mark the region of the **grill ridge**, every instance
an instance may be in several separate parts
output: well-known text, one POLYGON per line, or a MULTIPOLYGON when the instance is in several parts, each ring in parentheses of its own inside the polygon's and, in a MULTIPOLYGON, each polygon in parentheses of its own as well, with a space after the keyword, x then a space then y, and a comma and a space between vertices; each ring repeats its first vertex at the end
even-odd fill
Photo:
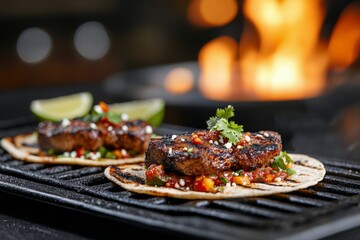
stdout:
MULTIPOLYGON (((341 221, 341 219, 332 217, 341 213, 352 214, 360 214, 359 208, 360 196, 360 164, 345 161, 341 159, 331 159, 318 156, 314 156, 324 163, 327 173, 323 181, 315 186, 306 189, 284 194, 277 194, 265 197, 206 201, 199 200, 195 201, 176 199, 170 199, 131 193, 108 181, 103 173, 104 167, 90 167, 63 165, 49 165, 34 163, 28 163, 13 159, 0 147, 0 190, 16 193, 20 192, 37 200, 54 203, 76 209, 82 206, 90 213, 120 221, 127 219, 173 231, 189 231, 189 234, 214 239, 229 239, 241 236, 261 239, 265 236, 275 239, 295 232, 304 231, 305 227, 316 227, 318 223, 341 221), (17 181, 32 184, 28 187, 15 185, 17 181), (33 185, 38 190, 30 190, 33 185), (347 209, 352 209, 351 213, 347 213, 347 209), (49 187, 44 191, 42 186, 49 187), (205 231, 208 227, 212 231, 205 231), (86 206, 81 205, 82 201, 86 206)), ((20 125, 6 126, 0 121, 0 137, 10 132, 16 134, 26 129, 34 128, 34 123, 30 121, 26 122, 22 121, 20 125)), ((167 125, 165 129, 159 129, 163 132, 171 130, 171 126, 167 125)), ((321 233, 324 237, 327 233, 321 233)))

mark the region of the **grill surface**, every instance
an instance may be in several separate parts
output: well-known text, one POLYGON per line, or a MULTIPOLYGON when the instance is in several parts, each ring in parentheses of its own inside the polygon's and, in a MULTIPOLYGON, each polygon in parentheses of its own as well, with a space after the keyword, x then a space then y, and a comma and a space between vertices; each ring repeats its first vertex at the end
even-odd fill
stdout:
MULTIPOLYGON (((28 163, 14 159, 0 147, 0 190, 79 211, 85 212, 99 217, 111 219, 113 221, 132 223, 136 226, 142 226, 158 231, 164 231, 194 237, 210 239, 263 239, 264 237, 272 239, 309 239, 325 237, 360 225, 360 164, 342 159, 336 159, 314 156, 324 163, 327 173, 323 181, 316 185, 307 189, 285 194, 278 194, 265 197, 207 201, 201 200, 194 201, 155 197, 131 193, 111 183, 103 174, 104 168, 61 165, 51 165, 28 163)), ((35 124, 30 117, 0 123, 0 138, 11 135, 34 130, 35 124)), ((181 132, 189 129, 164 124, 157 130, 159 134, 181 132)))

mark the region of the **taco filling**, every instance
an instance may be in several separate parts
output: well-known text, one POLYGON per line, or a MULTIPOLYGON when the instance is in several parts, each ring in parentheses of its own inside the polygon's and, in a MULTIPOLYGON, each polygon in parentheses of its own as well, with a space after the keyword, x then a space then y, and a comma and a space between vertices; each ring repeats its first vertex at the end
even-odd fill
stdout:
POLYGON ((82 118, 70 120, 64 119, 60 122, 53 122, 45 121, 39 123, 37 131, 39 148, 48 155, 55 155, 59 157, 75 157, 96 160, 104 158, 111 159, 120 159, 133 157, 144 153, 153 132, 153 127, 144 120, 140 120, 128 121, 127 114, 116 114, 109 112, 109 108, 103 101, 94 106, 90 114, 82 118))
POLYGON ((208 129, 203 129, 177 135, 172 134, 151 138, 145 153, 145 160, 141 163, 107 167, 104 172, 106 177, 113 182, 130 191, 144 194, 185 199, 217 199, 260 196, 293 191, 311 186, 322 180, 326 172, 323 164, 318 160, 306 155, 298 154, 289 154, 282 149, 282 143, 280 134, 274 131, 244 132, 243 126, 228 120, 235 115, 233 106, 229 106, 224 109, 217 109, 215 117, 211 117, 207 122, 208 129))
POLYGON ((154 138, 150 141, 145 157, 146 175, 146 184, 154 186, 163 186, 165 187, 204 192, 217 192, 222 190, 224 186, 229 187, 239 185, 247 186, 251 183, 267 183, 280 182, 296 172, 291 168, 293 161, 287 153, 282 151, 281 137, 277 132, 271 131, 262 131, 254 133, 244 132, 242 126, 228 120, 230 117, 234 116, 234 109, 231 105, 226 108, 217 110, 216 117, 210 118, 208 122, 208 130, 199 130, 194 132, 181 135, 169 135, 159 138, 154 138))

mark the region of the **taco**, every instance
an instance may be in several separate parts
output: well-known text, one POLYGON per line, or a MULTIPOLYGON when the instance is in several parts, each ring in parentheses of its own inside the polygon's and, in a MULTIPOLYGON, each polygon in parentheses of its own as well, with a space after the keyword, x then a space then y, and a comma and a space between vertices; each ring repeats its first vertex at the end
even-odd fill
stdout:
POLYGON ((215 117, 210 118, 208 122, 208 129, 196 131, 179 135, 167 135, 151 139, 145 154, 145 163, 131 164, 119 166, 110 166, 105 169, 105 177, 129 191, 151 195, 189 199, 214 199, 261 196, 270 194, 287 192, 309 187, 321 181, 325 174, 325 169, 322 163, 316 159, 306 155, 298 154, 289 154, 282 149, 281 135, 273 131, 243 132, 243 127, 227 119, 235 115, 232 105, 224 109, 218 109, 215 117))
POLYGON ((153 133, 154 127, 144 120, 128 120, 127 114, 116 114, 109 112, 106 104, 100 101, 99 105, 95 105, 90 113, 84 117, 69 120, 65 119, 59 122, 43 121, 39 123, 36 131, 2 138, 1 143, 2 147, 11 154, 14 158, 30 162, 53 164, 69 164, 89 166, 106 166, 118 164, 137 163, 135 162, 144 161, 144 154, 153 133))

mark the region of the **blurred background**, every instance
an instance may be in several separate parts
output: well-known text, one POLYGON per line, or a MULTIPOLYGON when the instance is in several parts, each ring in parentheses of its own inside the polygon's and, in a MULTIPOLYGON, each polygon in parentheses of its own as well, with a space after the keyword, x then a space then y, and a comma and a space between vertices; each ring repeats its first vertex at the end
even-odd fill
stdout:
POLYGON ((327 63, 332 69, 350 67, 359 51, 359 3, 353 0, 335 1, 304 1, 301 7, 298 1, 271 1, 257 0, 248 2, 231 0, 220 1, 212 0, 160 0, 156 1, 98 0, 47 1, 43 0, 32 1, 20 0, 8 1, 0 0, 1 43, 0 48, 0 90, 48 85, 99 82, 118 72, 150 66, 188 61, 197 61, 201 50, 206 44, 223 36, 232 37, 225 42, 231 49, 233 42, 241 43, 241 51, 235 50, 234 54, 243 59, 252 45, 259 45, 259 38, 252 35, 260 34, 262 56, 275 50, 274 45, 281 41, 279 36, 285 28, 297 30, 298 34, 309 35, 310 40, 303 39, 302 46, 311 45, 309 48, 323 44, 331 58, 327 57, 327 63), (290 26, 291 18, 301 11, 306 12, 300 26, 297 22, 290 26), (336 56, 336 51, 344 52, 343 56, 336 56), (289 26, 284 26, 280 18, 289 26), (281 2, 290 2, 281 6, 281 2), (338 46, 341 39, 343 46, 338 46))
POLYGON ((17 116, 28 110, 29 101, 84 90, 94 91, 95 96, 110 102, 117 102, 139 98, 162 97, 168 102, 165 122, 193 127, 204 127, 204 122, 219 107, 229 104, 234 104, 247 130, 251 131, 266 128, 281 131, 289 148, 304 152, 312 152, 356 159, 360 157, 360 76, 359 52, 360 48, 360 2, 353 0, 330 0, 326 1, 310 0, 256 0, 248 1, 226 0, 166 0, 148 1, 110 0, 34 1, 18 0, 10 1, 0 0, 0 90, 2 107, 8 108, 7 117, 17 116), (9 109, 9 103, 14 103, 14 93, 21 94, 14 108, 9 109))

